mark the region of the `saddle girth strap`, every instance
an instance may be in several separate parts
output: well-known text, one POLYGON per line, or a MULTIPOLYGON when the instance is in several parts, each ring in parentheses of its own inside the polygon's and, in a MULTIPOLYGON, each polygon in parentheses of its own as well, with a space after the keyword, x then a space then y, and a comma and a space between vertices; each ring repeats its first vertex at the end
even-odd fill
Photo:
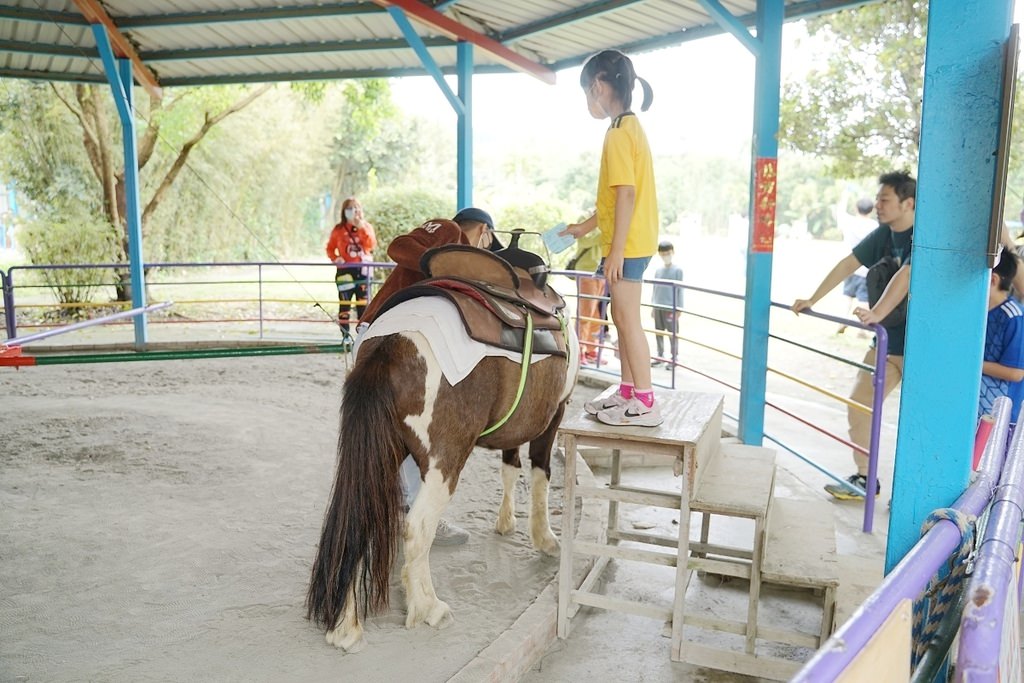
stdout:
POLYGON ((526 317, 526 334, 525 334, 519 385, 513 402, 507 413, 496 423, 482 432, 479 437, 485 436, 495 431, 504 425, 512 416, 516 411, 521 401, 524 391, 531 359, 532 355, 533 335, 533 326, 532 317, 528 315, 526 317))

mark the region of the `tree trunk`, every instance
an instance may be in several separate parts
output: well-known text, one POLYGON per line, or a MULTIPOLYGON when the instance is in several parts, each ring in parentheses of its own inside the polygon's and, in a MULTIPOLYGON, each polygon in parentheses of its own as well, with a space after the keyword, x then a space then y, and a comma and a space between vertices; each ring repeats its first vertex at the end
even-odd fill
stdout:
MULTIPOLYGON (((93 168, 102 186, 104 196, 103 207, 108 220, 120 229, 123 262, 127 262, 129 253, 129 234, 127 222, 127 203, 124 171, 115 171, 112 161, 116 150, 105 108, 96 99, 96 86, 78 86, 91 92, 78 98, 83 111, 75 113, 83 127, 86 148, 93 163, 93 168)), ((207 112, 203 125, 182 147, 152 196, 141 208, 141 234, 145 236, 147 222, 186 164, 190 153, 215 126, 229 116, 245 108, 273 86, 268 83, 248 93, 226 109, 216 114, 207 112)), ((150 118, 139 143, 139 171, 150 159, 159 135, 159 118, 151 114, 162 106, 161 99, 150 97, 150 118)), ((115 272, 116 301, 131 301, 130 273, 125 269, 115 272)))

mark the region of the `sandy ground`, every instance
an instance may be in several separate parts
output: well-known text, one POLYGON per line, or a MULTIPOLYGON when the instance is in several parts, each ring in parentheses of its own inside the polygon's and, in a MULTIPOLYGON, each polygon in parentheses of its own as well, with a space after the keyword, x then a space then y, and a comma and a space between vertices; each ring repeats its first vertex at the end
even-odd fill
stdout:
MULTIPOLYGON (((425 626, 407 632, 398 591, 391 613, 371 620, 364 654, 346 655, 325 644, 322 634, 304 619, 303 602, 311 563, 332 478, 343 365, 337 356, 312 356, 38 367, 0 373, 4 398, 0 432, 0 681, 176 681, 447 680, 509 626, 556 574, 557 560, 532 551, 523 519, 516 534, 504 539, 491 531, 501 488, 497 455, 480 450, 470 460, 448 515, 472 533, 467 546, 433 550, 431 559, 437 594, 451 604, 456 623, 442 632, 425 626)), ((560 490, 552 489, 553 524, 558 534, 560 490)), ((525 480, 519 484, 520 512, 528 509, 525 480)))
MULTIPOLYGON (((497 455, 481 450, 471 458, 447 516, 472 532, 466 547, 434 549, 430 557, 437 591, 454 609, 455 624, 446 630, 404 628, 402 597, 395 589, 392 612, 369 621, 365 652, 349 656, 328 646, 303 614, 304 592, 333 473, 343 362, 336 356, 311 356, 59 366, 6 370, 0 377, 4 398, 0 444, 0 681, 172 681, 447 680, 511 625, 555 575, 558 561, 532 551, 522 518, 516 535, 504 539, 491 531, 501 488, 497 455)), ((588 675, 598 680, 694 681, 743 681, 748 679, 670 662, 662 624, 647 619, 585 609, 575 620, 571 639, 557 642, 524 680, 561 681, 588 675)), ((668 603, 672 589, 672 570, 626 564, 610 568, 606 590, 612 594, 668 603)), ((718 613, 743 606, 743 586, 694 579, 687 599, 718 613)), ((795 594, 765 597, 764 612, 813 629, 818 610, 795 594)), ((625 519, 672 534, 679 526, 671 511, 635 507, 624 510, 625 519)), ((551 496, 552 524, 560 533, 562 469, 556 457, 551 496)), ((781 495, 815 495, 783 467, 779 477, 781 495)), ((630 473, 640 485, 673 481, 663 468, 641 468, 630 473)), ((527 507, 528 491, 523 478, 517 488, 521 518, 527 507)), ((580 403, 599 390, 580 385, 573 402, 580 403)))
MULTIPOLYGON (((503 539, 491 531, 501 489, 497 455, 481 451, 471 459, 447 516, 472 532, 468 546, 432 551, 433 577, 440 597, 452 605, 456 623, 448 630, 404 629, 400 592, 396 591, 392 611, 369 622, 367 651, 353 656, 332 649, 304 618, 303 598, 333 473, 343 362, 336 356, 312 356, 61 366, 0 371, 0 587, 0 681, 170 681, 447 680, 513 623, 557 573, 557 561, 532 551, 522 518, 516 535, 503 539)), ((662 623, 585 608, 575 619, 571 639, 557 642, 524 679, 533 682, 577 679, 722 682, 752 679, 670 663, 662 623)), ((871 556, 884 547, 898 393, 887 402, 881 468, 883 487, 872 536, 860 533, 860 505, 835 504, 839 553, 871 556)), ((850 470, 848 450, 768 411, 766 430, 842 476, 850 470)), ((671 598, 671 577, 660 568, 618 563, 609 570, 608 593, 663 602, 671 598)), ((769 399, 840 434, 846 430, 843 406, 769 378, 769 399)), ((832 326, 785 314, 779 318, 785 331, 849 357, 860 357, 867 342, 849 334, 837 337, 832 326)), ((825 475, 780 451, 777 489, 780 495, 824 499, 825 475)), ((783 349, 779 360, 841 395, 849 389, 852 370, 783 349)), ((694 580, 687 600, 718 611, 742 603, 742 586, 694 580)), ((816 609, 793 595, 768 596, 765 612, 812 625, 816 609)), ((686 346, 687 362, 731 381, 738 381, 738 363, 686 346)), ((637 508, 627 518, 666 532, 675 527, 669 512, 637 508)), ((110 343, 106 330, 93 329, 53 339, 55 343, 110 343)), ((556 464, 551 497, 552 525, 559 534, 562 474, 556 464)), ((808 278, 780 260, 776 274, 789 274, 775 299, 792 300, 791 281, 808 278)), ((722 386, 683 372, 679 388, 721 392, 722 386)), ((662 484, 671 474, 646 467, 632 476, 662 484)), ((712 330, 722 347, 738 352, 740 337, 712 330)), ((169 342, 186 333, 160 329, 151 338, 169 342)), ((736 415, 737 395, 725 389, 727 411, 736 415)), ((523 480, 517 490, 522 514, 529 494, 523 480)), ((580 386, 575 399, 581 402, 597 390, 580 386)), ((698 264, 687 264, 687 276, 701 274, 698 264)), ((658 382, 669 383, 668 371, 658 370, 658 382)), ((130 327, 116 332, 130 342, 130 327)))

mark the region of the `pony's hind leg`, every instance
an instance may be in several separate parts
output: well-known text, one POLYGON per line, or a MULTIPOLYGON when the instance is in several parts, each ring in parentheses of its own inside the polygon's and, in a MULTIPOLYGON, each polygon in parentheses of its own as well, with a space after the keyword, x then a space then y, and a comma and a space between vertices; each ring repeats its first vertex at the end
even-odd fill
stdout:
POLYGON ((363 635, 363 629, 358 619, 356 605, 355 583, 354 581, 346 599, 344 611, 334 628, 326 632, 326 642, 349 653, 360 652, 366 645, 363 635))
MULTIPOLYGON (((531 539, 534 547, 549 555, 557 556, 560 548, 558 541, 550 527, 548 504, 551 453, 564 408, 563 403, 556 412, 550 424, 543 434, 530 443, 529 451, 531 463, 531 494, 530 527, 531 539)), ((572 514, 569 509, 565 514, 572 514)))
POLYGON ((508 535, 514 532, 516 527, 515 510, 515 485, 520 473, 521 465, 518 453, 518 448, 514 449, 507 449, 502 451, 502 468, 503 498, 498 512, 498 516, 495 528, 496 532, 503 535, 508 535))
POLYGON ((429 563, 429 553, 441 515, 453 496, 439 469, 429 468, 424 483, 407 516, 404 550, 405 562, 402 572, 402 579, 406 594, 407 609, 406 628, 412 628, 422 622, 444 629, 454 621, 448 605, 437 598, 431 579, 429 563))

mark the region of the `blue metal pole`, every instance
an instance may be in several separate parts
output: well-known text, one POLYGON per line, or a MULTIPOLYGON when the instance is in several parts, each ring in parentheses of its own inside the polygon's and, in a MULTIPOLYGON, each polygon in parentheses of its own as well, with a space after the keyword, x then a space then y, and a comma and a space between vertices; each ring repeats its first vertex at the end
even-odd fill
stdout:
POLYGON ((1003 50, 1011 26, 1012 0, 961 0, 931 3, 929 9, 916 216, 910 288, 913 300, 909 310, 905 363, 894 477, 894 491, 886 557, 886 571, 891 570, 916 542, 922 522, 932 510, 950 505, 967 486, 975 431, 986 319, 988 281, 987 246, 989 218, 992 210, 1000 114, 1003 50))
POLYGON ((781 43, 784 8, 784 0, 759 0, 757 7, 757 39, 760 44, 755 70, 754 134, 752 151, 751 196, 744 310, 744 323, 739 424, 739 436, 744 443, 760 445, 764 434, 764 407, 766 388, 771 282, 775 217, 780 89, 781 43))
MULTIPOLYGON (((146 304, 142 249, 141 220, 138 174, 138 161, 132 91, 133 80, 130 60, 115 58, 105 27, 94 23, 92 29, 118 111, 122 129, 125 177, 126 218, 129 247, 129 268, 133 309, 145 308, 146 304)), ((136 348, 142 349, 147 344, 147 319, 144 313, 133 318, 136 348)))
POLYGON ((755 57, 759 54, 761 47, 760 41, 751 35, 747 27, 717 0, 697 0, 701 5, 717 23, 739 40, 755 57))
POLYGON ((424 68, 433 79, 449 102, 457 116, 457 207, 460 209, 472 205, 472 132, 471 93, 473 66, 473 45, 465 41, 460 41, 456 44, 458 87, 457 94, 451 90, 441 69, 430 54, 426 46, 402 9, 391 5, 387 10, 410 46, 419 58, 424 68))
POLYGON ((2 288, 2 295, 4 307, 6 335, 8 339, 14 338, 16 334, 15 311, 15 306, 13 294, 13 284, 8 274, 0 270, 0 288, 2 288))
POLYGON ((457 206, 459 210, 473 205, 473 160, 472 99, 473 45, 465 41, 458 41, 457 48, 458 98, 462 104, 462 110, 457 113, 457 206))
POLYGON ((456 113, 461 115, 463 108, 462 102, 451 89, 445 80, 443 72, 431 55, 423 40, 418 34, 403 10, 399 7, 389 6, 387 10, 408 43, 420 60, 423 67, 433 79, 456 113))
MULTIPOLYGON (((138 158, 134 114, 132 65, 129 59, 118 59, 118 71, 125 98, 127 117, 122 117, 122 131, 125 168, 125 184, 126 206, 129 242, 130 273, 132 285, 131 291, 133 308, 143 308, 147 306, 142 251, 141 212, 139 189, 138 158)), ((136 347, 140 350, 144 348, 147 342, 147 313, 143 312, 133 319, 136 347)))

